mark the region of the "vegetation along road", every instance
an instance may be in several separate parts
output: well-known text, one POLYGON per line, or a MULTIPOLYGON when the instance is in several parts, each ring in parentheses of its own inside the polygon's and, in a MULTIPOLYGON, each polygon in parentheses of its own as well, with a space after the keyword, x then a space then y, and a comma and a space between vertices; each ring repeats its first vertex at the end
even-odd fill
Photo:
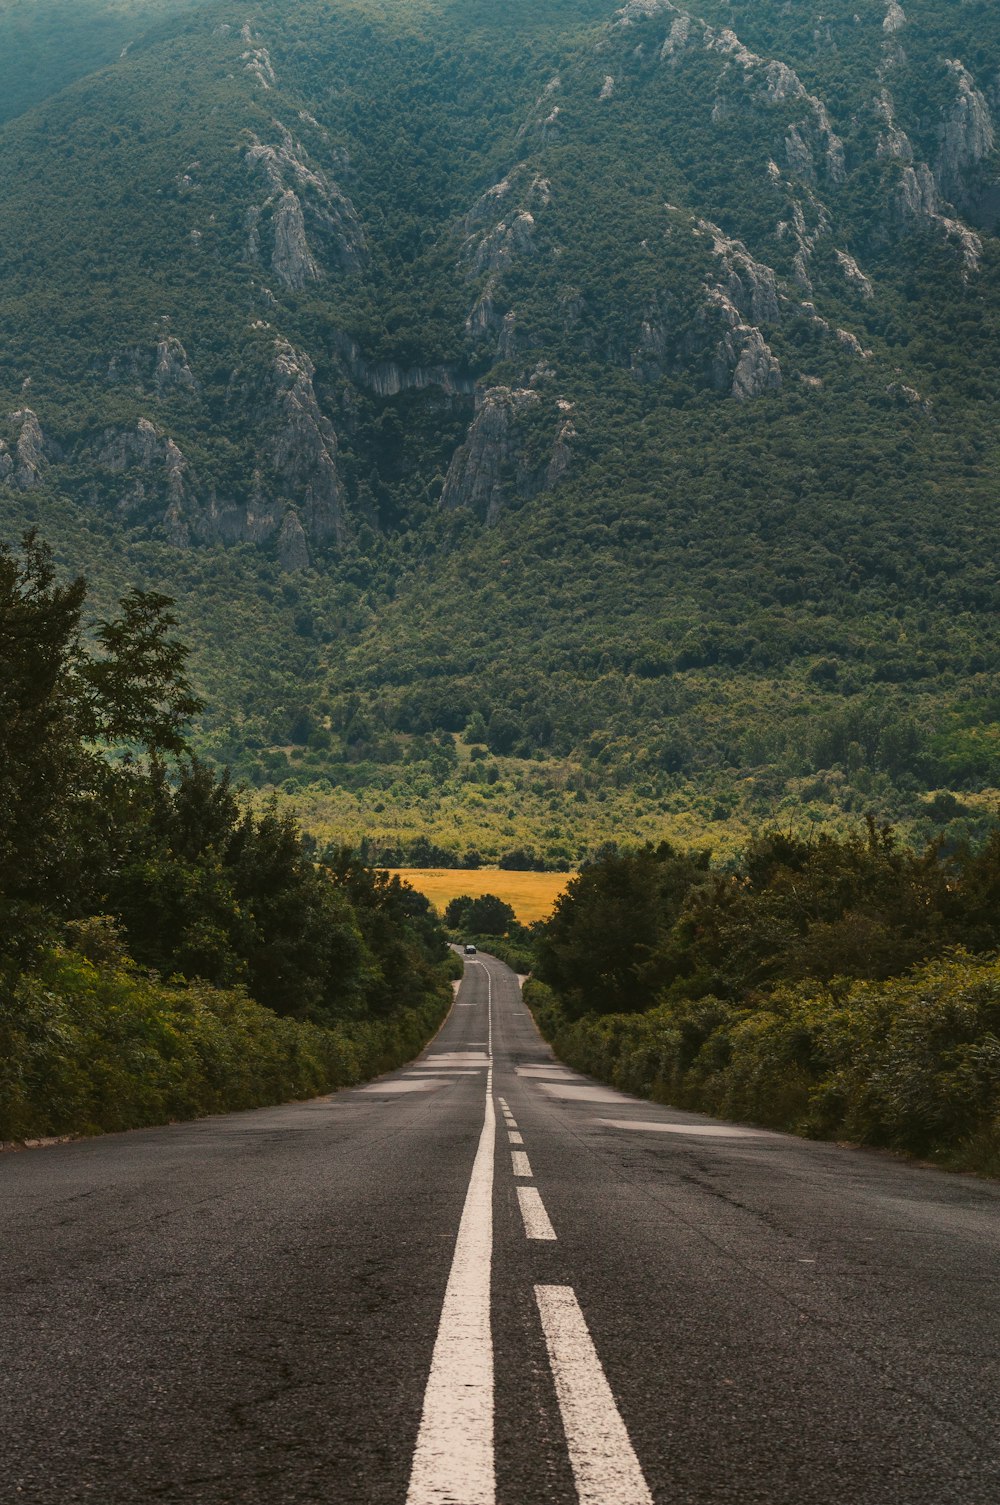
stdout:
POLYGON ((332 1098, 1 1156, 0 1413, 4 1499, 51 1505, 185 1502, 508 1505, 764 1502, 985 1502, 999 1498, 1000 1187, 862 1152, 729 1125, 622 1096, 560 1067, 541 1040, 508 968, 485 956, 470 961, 448 1022, 414 1065, 332 1098))

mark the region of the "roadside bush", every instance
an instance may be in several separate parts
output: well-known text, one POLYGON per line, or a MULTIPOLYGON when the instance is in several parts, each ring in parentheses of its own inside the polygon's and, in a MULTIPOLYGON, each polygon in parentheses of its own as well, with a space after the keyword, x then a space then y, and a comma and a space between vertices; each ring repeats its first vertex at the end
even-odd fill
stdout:
POLYGON ((1000 1173, 1000 957, 974 957, 960 952, 927 964, 904 977, 880 981, 805 982, 778 987, 757 1007, 710 998, 665 1002, 643 1014, 594 1015, 569 1020, 551 989, 532 979, 524 996, 540 1028, 562 1058, 577 1068, 634 1094, 682 1107, 813 1137, 841 1138, 930 1158, 950 1167, 1000 1173))
POLYGON ((0 995, 0 1140, 120 1130, 309 1097, 351 1085, 413 1058, 438 1026, 449 1003, 444 989, 421 1007, 401 1010, 387 1019, 354 1021, 330 1028, 278 1016, 237 989, 223 991, 201 983, 165 982, 123 960, 94 960, 75 952, 53 951, 45 955, 37 968, 21 977, 12 995, 0 995))

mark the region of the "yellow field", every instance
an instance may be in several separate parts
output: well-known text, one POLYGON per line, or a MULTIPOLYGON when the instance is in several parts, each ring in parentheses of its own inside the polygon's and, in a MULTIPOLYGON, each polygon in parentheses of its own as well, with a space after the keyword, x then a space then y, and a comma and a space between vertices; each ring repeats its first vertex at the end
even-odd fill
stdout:
POLYGON ((477 897, 488 893, 497 896, 512 907, 519 922, 526 924, 548 917, 558 897, 575 873, 521 872, 495 870, 397 869, 392 871, 429 899, 441 914, 450 900, 460 896, 477 897))

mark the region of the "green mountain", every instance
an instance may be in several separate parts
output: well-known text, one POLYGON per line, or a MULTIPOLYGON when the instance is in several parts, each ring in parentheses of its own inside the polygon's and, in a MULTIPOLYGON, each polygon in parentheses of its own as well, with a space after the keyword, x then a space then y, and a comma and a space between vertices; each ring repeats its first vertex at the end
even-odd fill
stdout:
POLYGON ((87 567, 99 601, 132 579, 176 594, 208 703, 201 745, 255 782, 288 788, 319 832, 414 837, 491 856, 530 844, 546 862, 576 863, 597 841, 674 832, 727 846, 751 819, 848 821, 865 809, 958 840, 988 816, 1000 775, 995 563, 1000 287, 1000 14, 987 2, 706 0, 554 0, 545 6, 472 0, 265 0, 259 3, 0 3, 0 37, 21 67, 0 128, 0 500, 5 538, 36 523, 69 567, 87 567))

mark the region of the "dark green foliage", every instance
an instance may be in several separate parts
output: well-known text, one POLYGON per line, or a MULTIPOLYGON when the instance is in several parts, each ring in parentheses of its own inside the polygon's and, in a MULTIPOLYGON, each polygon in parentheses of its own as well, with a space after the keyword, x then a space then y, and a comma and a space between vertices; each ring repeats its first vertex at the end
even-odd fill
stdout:
POLYGON ((528 994, 541 1027, 565 1060, 624 1089, 701 1111, 809 1134, 857 1139, 995 1172, 1000 1165, 995 1119, 1000 1108, 1000 840, 995 830, 980 847, 945 851, 939 842, 916 854, 870 820, 865 830, 841 840, 822 835, 810 841, 774 830, 754 838, 735 872, 719 873, 662 847, 607 855, 573 881, 535 943, 536 975, 528 994))
POLYGON ((626 1091, 680 1107, 814 1137, 844 1139, 930 1157, 951 1168, 1000 1174, 1000 962, 959 953, 928 963, 904 977, 877 982, 842 979, 827 988, 818 983, 781 984, 755 1007, 710 997, 662 1004, 641 1015, 595 1015, 568 1021, 553 993, 540 981, 527 984, 524 995, 542 1029, 565 1061, 626 1091))
POLYGON ((444 922, 452 930, 480 936, 505 936, 517 927, 515 911, 509 904, 492 894, 484 894, 478 897, 460 896, 450 901, 445 910, 444 922))
POLYGON ((613 854, 587 868, 571 883, 559 900, 537 943, 538 975, 558 991, 571 1018, 594 1011, 607 1012, 640 1011, 650 1006, 664 981, 663 942, 671 933, 693 889, 707 880, 708 854, 682 854, 666 843, 647 846, 635 853, 613 854))
POLYGON ((120 1130, 309 1097, 355 1084, 413 1058, 439 1024, 448 1004, 445 990, 426 995, 418 1009, 399 1009, 386 1019, 349 1021, 332 1028, 279 1017, 238 990, 221 990, 202 983, 165 982, 137 968, 109 945, 107 924, 96 953, 93 924, 88 934, 74 931, 76 946, 87 952, 57 950, 45 955, 36 969, 22 976, 12 994, 0 996, 0 1141, 120 1130))
MULTIPOLYGON (((259 786, 369 793, 389 812, 439 789, 457 807, 475 775, 441 739, 459 733, 489 750, 485 786, 499 791, 507 758, 534 763, 557 808, 489 845, 489 860, 532 846, 539 864, 577 863, 603 834, 585 798, 596 788, 634 791, 647 809, 740 828, 799 809, 841 826, 868 807, 926 838, 935 822, 922 795, 1000 787, 995 578, 981 545, 993 530, 999 408, 988 374, 1000 365, 994 152, 968 167, 940 214, 965 218, 983 238, 982 266, 970 271, 953 234, 897 210, 901 163, 880 150, 876 97, 887 87, 917 157, 934 169, 957 86, 948 60, 962 59, 991 108, 1000 52, 996 8, 911 0, 903 54, 888 68, 881 4, 827 6, 821 23, 776 0, 698 4, 691 13, 795 69, 845 145, 843 182, 820 159, 796 178, 786 144, 811 116, 804 94, 768 90, 696 39, 678 60, 663 56, 672 11, 619 22, 617 0, 563 0, 555 5, 262 3, 251 22, 276 71, 268 90, 247 73, 242 10, 153 0, 13 0, 0 23, 9 76, 0 148, 5 233, 0 255, 0 428, 15 446, 14 413, 30 402, 47 436, 36 486, 0 485, 4 537, 40 516, 66 559, 91 558, 104 610, 131 578, 173 595, 208 710, 196 732, 199 750, 259 786), (346 534, 338 546, 311 540, 312 567, 283 577, 273 534, 261 547, 212 521, 247 503, 276 422, 258 392, 277 338, 309 357, 318 406, 334 428, 346 534), (309 222, 323 278, 288 287, 250 244, 246 215, 265 193, 245 160, 250 141, 280 144, 280 123, 313 169, 336 180, 358 211, 369 259, 350 266, 309 222), (440 510, 443 482, 482 391, 498 384, 536 394, 516 428, 532 478, 551 460, 555 413, 571 413, 570 465, 549 491, 513 483, 490 528, 470 509, 440 510), (782 390, 741 404, 711 370, 721 327, 705 320, 705 285, 728 281, 704 220, 776 271, 779 308, 754 315, 783 369, 782 390), (519 165, 549 186, 528 250, 481 269, 465 247, 473 205, 519 165), (109 457, 107 434, 133 433, 142 417, 184 454, 188 536, 168 527, 166 478, 109 457), (151 361, 164 333, 183 342, 197 385, 155 386, 151 361), (469 309, 488 288, 496 321, 470 334, 469 309), (844 276, 843 253, 862 263, 872 295, 844 276), (841 328, 873 354, 866 361, 836 337, 841 328), (797 207, 812 247, 802 269, 797 207), (387 368, 418 381, 396 392, 387 368)), ((307 510, 306 488, 267 472, 264 499, 307 510)), ((465 840, 434 833, 435 861, 458 861, 465 840)), ((957 841, 983 817, 947 819, 957 841)))
POLYGON ((180 749, 180 727, 201 705, 191 693, 184 672, 187 650, 168 635, 176 624, 167 597, 133 591, 122 602, 122 617, 96 625, 97 651, 83 644, 81 617, 86 591, 82 579, 59 585, 49 550, 29 533, 19 555, 0 545, 0 923, 3 953, 19 956, 44 926, 43 916, 74 905, 87 883, 86 868, 109 858, 119 806, 135 783, 128 766, 113 768, 93 744, 131 744, 155 755, 180 749))
POLYGON ((271 802, 256 811, 223 773, 183 753, 185 720, 198 706, 184 678, 186 650, 172 637, 171 599, 132 591, 122 603, 122 616, 98 624, 89 643, 81 633, 84 581, 59 586, 48 552, 30 536, 19 556, 0 550, 0 1033, 5 1065, 0 1087, 0 1134, 117 1127, 340 1084, 418 1048, 444 997, 445 938, 425 898, 341 848, 318 866, 292 815, 271 802), (220 1030, 223 1051, 237 1050, 240 1029, 256 1034, 268 1016, 275 1022, 274 1041, 253 1046, 274 1062, 246 1064, 246 1089, 229 1079, 214 1093, 200 1079, 199 1053, 220 1030), (111 980, 76 972, 43 946, 63 932, 97 964, 118 967, 111 980), (198 989, 183 993, 186 980, 244 990, 234 1002, 198 989), (276 1014, 327 1026, 309 1035, 277 1027, 276 1014), (135 963, 172 979, 171 989, 143 984, 135 963), (107 1051, 108 1032, 126 1054, 117 1065, 107 1051), (65 998, 48 992, 52 978, 70 990, 65 998), (133 1022, 116 1019, 131 1004, 138 1011, 133 1022), (144 1050, 155 1080, 143 1081, 144 1050), (183 754, 169 771, 163 757, 183 754), (107 1021, 95 1025, 89 1004, 107 1021))

